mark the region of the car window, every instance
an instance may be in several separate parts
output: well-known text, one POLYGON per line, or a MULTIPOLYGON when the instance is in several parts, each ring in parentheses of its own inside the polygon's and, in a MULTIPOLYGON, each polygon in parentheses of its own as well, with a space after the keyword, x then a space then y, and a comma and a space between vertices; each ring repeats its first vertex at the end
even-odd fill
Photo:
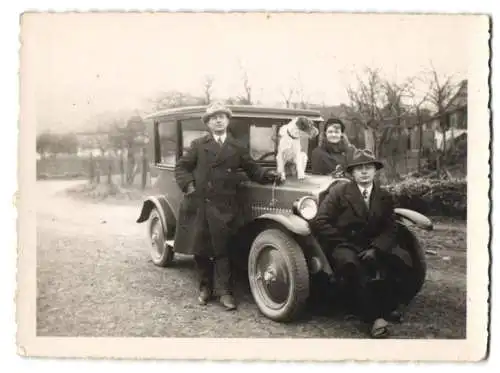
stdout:
POLYGON ((159 152, 157 152, 156 163, 168 166, 175 166, 176 162, 177 140, 177 136, 176 121, 161 121, 157 123, 157 129, 158 137, 157 148, 159 148, 159 152))
POLYGON ((276 159, 277 139, 277 131, 279 124, 264 125, 258 122, 253 122, 250 126, 250 155, 254 160, 273 161, 276 159))
POLYGON ((189 119, 181 120, 182 136, 182 143, 183 155, 187 151, 193 140, 202 137, 208 133, 206 125, 198 118, 193 118, 189 119))
MULTIPOLYGON (((279 137, 279 131, 281 127, 289 122, 288 120, 273 120, 275 121, 264 120, 266 121, 258 120, 252 122, 250 126, 250 153, 253 159, 270 162, 275 162, 277 152, 279 137)), ((300 141, 302 150, 308 155, 309 138, 305 135, 301 135, 300 141)))
POLYGON ((247 147, 250 155, 255 160, 275 162, 275 154, 277 146, 277 129, 283 124, 287 122, 285 121, 276 119, 256 118, 242 118, 233 118, 230 125, 229 130, 230 133, 247 147))

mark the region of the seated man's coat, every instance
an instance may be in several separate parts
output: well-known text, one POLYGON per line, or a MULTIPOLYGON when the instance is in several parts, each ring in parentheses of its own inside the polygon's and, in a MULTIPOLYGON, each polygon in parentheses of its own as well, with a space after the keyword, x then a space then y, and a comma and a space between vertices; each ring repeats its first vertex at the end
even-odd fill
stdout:
POLYGON ((394 204, 391 195, 382 190, 375 182, 370 197, 370 209, 367 208, 357 184, 353 181, 336 185, 330 189, 329 193, 321 204, 316 218, 311 222, 311 226, 320 244, 326 251, 330 252, 340 245, 345 246, 352 246, 353 250, 361 251, 373 247, 382 252, 391 253, 397 243, 397 227, 393 217, 394 204))

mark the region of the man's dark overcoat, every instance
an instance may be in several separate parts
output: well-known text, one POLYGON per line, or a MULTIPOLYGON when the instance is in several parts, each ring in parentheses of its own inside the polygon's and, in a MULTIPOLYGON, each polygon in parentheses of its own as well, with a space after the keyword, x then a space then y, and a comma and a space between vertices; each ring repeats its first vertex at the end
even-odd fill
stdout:
POLYGON ((175 252, 213 257, 222 257, 227 255, 227 241, 229 236, 236 227, 236 219, 238 215, 237 188, 242 176, 237 174, 237 169, 242 168, 251 180, 261 183, 267 183, 266 170, 251 159, 247 148, 228 133, 225 141, 222 147, 216 142, 211 133, 193 141, 185 155, 181 157, 176 166, 175 175, 177 184, 184 193, 189 183, 194 182, 195 192, 185 194, 180 206, 175 242, 175 252), (211 244, 206 239, 211 239, 211 244))
MULTIPOLYGON (((311 222, 311 226, 321 246, 329 252, 339 246, 349 246, 358 251, 374 247, 383 252, 400 256, 401 249, 397 249, 397 226, 393 217, 394 204, 390 194, 374 184, 370 198, 370 209, 367 208, 357 184, 353 181, 347 183, 333 186, 321 204, 316 218, 311 222)), ((409 258, 405 256, 404 261, 408 263, 409 258)))

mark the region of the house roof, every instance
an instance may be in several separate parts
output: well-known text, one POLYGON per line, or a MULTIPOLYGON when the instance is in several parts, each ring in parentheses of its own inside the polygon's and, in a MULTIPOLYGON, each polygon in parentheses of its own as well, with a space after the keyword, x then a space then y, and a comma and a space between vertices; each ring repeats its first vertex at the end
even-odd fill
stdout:
POLYGON ((459 88, 455 94, 450 100, 445 110, 445 112, 451 112, 456 110, 467 106, 468 88, 468 84, 467 80, 462 80, 460 84, 459 88))

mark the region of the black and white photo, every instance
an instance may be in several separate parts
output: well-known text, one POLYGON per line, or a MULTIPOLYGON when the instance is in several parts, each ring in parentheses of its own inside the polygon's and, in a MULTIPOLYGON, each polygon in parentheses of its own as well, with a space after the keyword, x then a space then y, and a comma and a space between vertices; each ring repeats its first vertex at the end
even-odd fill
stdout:
POLYGON ((361 360, 479 360, 486 354, 488 313, 489 169, 488 58, 489 18, 481 15, 341 13, 195 13, 88 13, 25 13, 21 20, 21 82, 19 239, 25 250, 20 253, 19 341, 28 355, 194 359, 361 360), (327 353, 342 345, 341 356, 327 353))

